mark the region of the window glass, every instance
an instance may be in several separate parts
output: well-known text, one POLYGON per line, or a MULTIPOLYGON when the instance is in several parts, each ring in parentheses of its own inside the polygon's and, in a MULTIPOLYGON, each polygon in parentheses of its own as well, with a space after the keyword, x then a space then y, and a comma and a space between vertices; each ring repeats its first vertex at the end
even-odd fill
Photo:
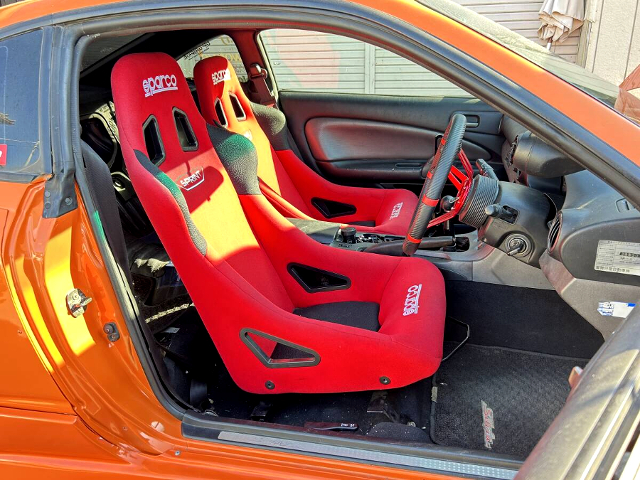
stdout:
POLYGON ((580 89, 612 107, 619 93, 618 87, 592 73, 580 66, 567 61, 540 45, 476 12, 448 0, 417 0, 422 4, 463 25, 474 30, 507 48, 580 89))
POLYGON ((81 63, 81 71, 83 71, 102 60, 116 51, 130 43, 142 37, 142 35, 137 34, 133 35, 112 37, 99 37, 92 42, 91 42, 86 51, 83 55, 81 63))
POLYGON ((302 30, 286 29, 274 29, 265 31, 260 35, 279 90, 316 91, 342 93, 418 96, 471 96, 462 89, 424 68, 406 59, 384 49, 353 39, 337 35, 302 30))
POLYGON ((186 78, 193 78, 193 70, 195 66, 200 60, 214 56, 223 56, 232 64, 236 72, 239 81, 244 82, 248 81, 248 76, 240 55, 235 44, 231 38, 226 35, 222 35, 209 40, 179 58, 178 62, 186 78))
POLYGON ((47 116, 47 112, 41 112, 39 108, 39 75, 42 39, 42 30, 37 30, 16 36, 0 41, 0 174, 22 174, 27 181, 36 176, 51 172, 50 164, 45 167, 40 142, 39 127, 42 115, 47 116))

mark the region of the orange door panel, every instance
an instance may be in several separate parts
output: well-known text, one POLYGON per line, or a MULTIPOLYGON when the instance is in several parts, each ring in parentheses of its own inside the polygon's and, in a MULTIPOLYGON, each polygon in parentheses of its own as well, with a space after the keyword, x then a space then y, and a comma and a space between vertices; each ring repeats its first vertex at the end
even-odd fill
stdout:
MULTIPOLYGON (((0 365, 4 366, 0 370, 0 407, 9 407, 50 412, 69 413, 74 412, 51 377, 51 367, 42 351, 34 341, 33 334, 19 303, 15 302, 15 294, 12 283, 10 270, 2 255, 0 259, 2 270, 0 274, 0 365)), ((8 226, 9 220, 15 217, 20 204, 22 185, 3 184, 2 188, 0 216, 0 244, 2 252, 6 251, 8 238, 12 231, 8 226)))

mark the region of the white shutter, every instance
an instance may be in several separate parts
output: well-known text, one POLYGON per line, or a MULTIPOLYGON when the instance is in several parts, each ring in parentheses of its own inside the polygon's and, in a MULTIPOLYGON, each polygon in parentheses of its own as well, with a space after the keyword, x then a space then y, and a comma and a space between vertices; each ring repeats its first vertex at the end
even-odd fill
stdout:
MULTIPOLYGON (((261 35, 279 90, 294 90, 354 93, 372 93, 386 95, 446 96, 469 96, 466 92, 447 81, 404 58, 380 48, 341 36, 301 30, 275 29, 264 31, 261 35)), ((542 45, 536 34, 540 24, 538 16, 543 0, 453 0, 458 3, 542 45)), ((576 62, 579 39, 579 30, 560 45, 554 46, 552 50, 571 62, 576 62)))
MULTIPOLYGON (((537 33, 540 23, 538 14, 544 0, 452 0, 470 9, 539 44, 546 46, 538 37, 537 33)), ((580 34, 580 29, 570 36, 565 42, 552 46, 551 50, 567 60, 575 63, 577 58, 580 34)))
POLYGON ((384 95, 406 95, 429 96, 470 96, 466 92, 450 82, 414 63, 393 53, 374 46, 375 50, 374 93, 384 95))
POLYGON ((323 33, 288 29, 276 29, 263 32, 261 36, 269 57, 270 64, 279 89, 356 93, 365 93, 365 74, 368 70, 365 64, 365 43, 345 37, 323 33))

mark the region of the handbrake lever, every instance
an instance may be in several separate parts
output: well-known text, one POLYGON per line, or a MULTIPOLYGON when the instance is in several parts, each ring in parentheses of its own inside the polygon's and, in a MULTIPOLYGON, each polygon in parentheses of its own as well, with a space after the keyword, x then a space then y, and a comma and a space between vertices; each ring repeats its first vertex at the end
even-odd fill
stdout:
MULTIPOLYGON (((395 240, 393 241, 375 244, 368 247, 363 251, 365 252, 393 256, 404 256, 403 249, 402 251, 403 240, 395 240)), ((437 237, 431 237, 423 238, 420 243, 418 249, 430 249, 446 247, 455 245, 455 240, 453 236, 441 236, 437 237)))

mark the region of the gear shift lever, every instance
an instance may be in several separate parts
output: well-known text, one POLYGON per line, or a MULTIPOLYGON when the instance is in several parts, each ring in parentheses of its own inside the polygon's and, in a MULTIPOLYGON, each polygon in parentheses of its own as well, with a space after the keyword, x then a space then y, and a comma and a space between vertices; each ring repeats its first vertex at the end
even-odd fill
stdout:
POLYGON ((344 242, 350 244, 355 244, 356 242, 356 228, 352 227, 342 227, 340 230, 341 235, 344 242))

